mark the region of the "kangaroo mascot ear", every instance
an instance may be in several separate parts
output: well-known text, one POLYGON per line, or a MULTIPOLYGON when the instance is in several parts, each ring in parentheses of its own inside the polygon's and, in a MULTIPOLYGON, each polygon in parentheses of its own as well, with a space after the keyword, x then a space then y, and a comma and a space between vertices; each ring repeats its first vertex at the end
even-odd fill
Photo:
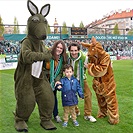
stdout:
MULTIPOLYGON (((32 16, 39 13, 38 7, 30 0, 27 1, 27 6, 29 11, 32 16)), ((49 14, 50 8, 50 4, 47 4, 43 6, 40 11, 40 14, 44 16, 45 17, 49 14)))
POLYGON ((27 5, 28 9, 32 16, 36 14, 38 14, 38 8, 37 7, 32 1, 28 0, 27 3, 27 5))
POLYGON ((50 4, 47 4, 45 5, 41 8, 40 13, 41 14, 45 17, 49 14, 50 8, 50 4))

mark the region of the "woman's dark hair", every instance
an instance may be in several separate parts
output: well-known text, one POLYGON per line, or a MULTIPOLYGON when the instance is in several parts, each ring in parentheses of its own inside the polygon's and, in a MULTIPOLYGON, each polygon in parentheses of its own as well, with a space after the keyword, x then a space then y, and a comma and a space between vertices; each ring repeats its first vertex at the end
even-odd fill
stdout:
POLYGON ((79 51, 80 49, 80 45, 78 44, 79 43, 74 42, 70 43, 68 47, 68 50, 69 52, 72 46, 76 46, 78 49, 79 51))
POLYGON ((67 69, 71 68, 73 70, 71 71, 75 71, 73 69, 73 66, 69 64, 65 64, 63 68, 63 72, 64 71, 67 69))
POLYGON ((63 59, 63 63, 66 63, 67 61, 66 47, 64 42, 61 40, 56 41, 54 44, 53 44, 51 53, 56 60, 56 52, 55 54, 56 50, 55 50, 57 46, 57 45, 61 43, 63 47, 63 52, 62 53, 63 59))

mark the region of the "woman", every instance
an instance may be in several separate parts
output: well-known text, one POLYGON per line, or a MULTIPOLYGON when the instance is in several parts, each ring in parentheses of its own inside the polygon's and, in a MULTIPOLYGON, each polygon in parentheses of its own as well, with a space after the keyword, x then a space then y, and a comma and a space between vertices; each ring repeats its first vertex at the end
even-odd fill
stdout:
POLYGON ((55 90, 54 89, 55 84, 59 82, 61 77, 63 76, 63 65, 66 64, 67 60, 66 48, 65 44, 62 40, 58 40, 60 41, 57 41, 53 44, 51 54, 52 52, 52 56, 53 56, 50 62, 46 63, 46 69, 49 70, 49 75, 48 73, 49 77, 50 83, 54 93, 55 99, 55 104, 53 112, 54 119, 55 119, 57 123, 61 122, 62 121, 58 115, 58 104, 57 95, 57 91, 55 90))

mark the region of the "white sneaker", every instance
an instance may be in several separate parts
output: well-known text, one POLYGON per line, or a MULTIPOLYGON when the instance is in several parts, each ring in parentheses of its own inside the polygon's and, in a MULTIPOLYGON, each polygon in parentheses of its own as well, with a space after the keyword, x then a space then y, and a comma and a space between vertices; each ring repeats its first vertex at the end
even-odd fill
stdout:
POLYGON ((57 115, 55 118, 55 121, 58 123, 62 122, 61 118, 59 118, 61 117, 57 115))
POLYGON ((84 117, 85 120, 89 120, 91 122, 96 122, 97 120, 92 116, 84 116, 84 117))

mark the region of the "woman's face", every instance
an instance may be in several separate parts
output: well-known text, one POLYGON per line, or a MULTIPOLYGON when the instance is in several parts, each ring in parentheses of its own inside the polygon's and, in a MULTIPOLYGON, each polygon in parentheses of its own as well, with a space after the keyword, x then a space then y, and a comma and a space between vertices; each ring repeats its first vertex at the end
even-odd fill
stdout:
POLYGON ((63 50, 63 45, 60 43, 59 43, 56 48, 56 55, 58 55, 62 54, 63 50))

